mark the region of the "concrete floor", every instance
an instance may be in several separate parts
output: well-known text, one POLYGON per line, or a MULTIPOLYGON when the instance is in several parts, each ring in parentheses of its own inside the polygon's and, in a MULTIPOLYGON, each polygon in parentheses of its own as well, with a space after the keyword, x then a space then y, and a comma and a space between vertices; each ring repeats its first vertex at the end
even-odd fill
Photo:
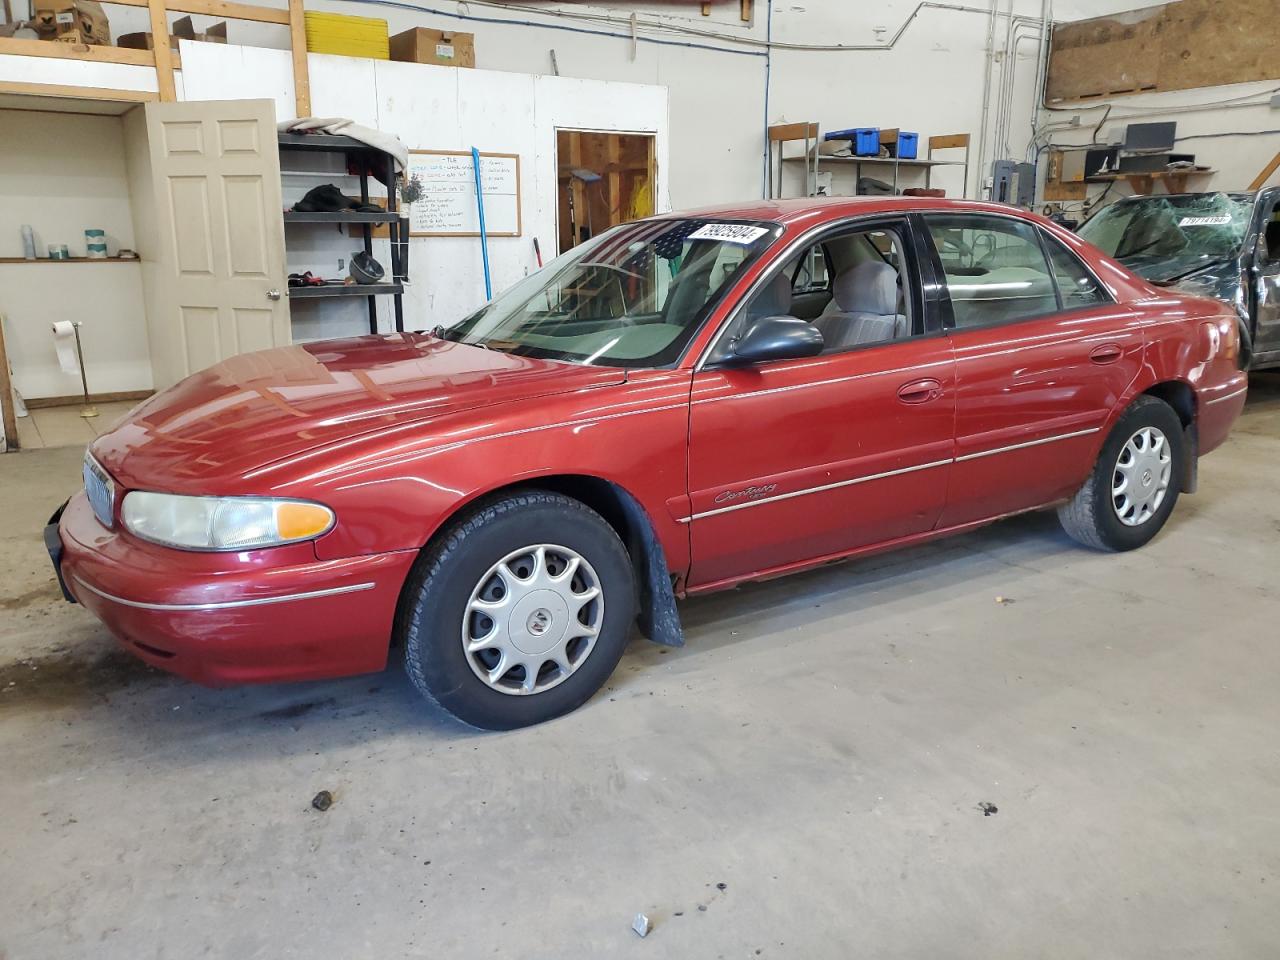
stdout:
POLYGON ((477 734, 422 706, 396 667, 379 676, 305 685, 210 692, 151 672, 123 656, 84 611, 58 601, 37 533, 48 511, 77 485, 78 450, 49 450, 0 458, 0 552, 9 575, 0 621, 0 958, 554 958, 620 956, 663 958, 1246 958, 1275 957, 1280 938, 1280 591, 1280 499, 1280 376, 1256 377, 1249 407, 1229 445, 1203 462, 1201 494, 1182 501, 1167 531, 1145 550, 1117 557, 1077 549, 1046 515, 1027 516, 951 541, 682 604, 690 644, 671 652, 636 641, 604 694, 573 715, 531 731, 477 734), (629 928, 641 910, 656 924, 643 942, 629 928), (325 814, 309 806, 321 788, 337 797, 325 814))

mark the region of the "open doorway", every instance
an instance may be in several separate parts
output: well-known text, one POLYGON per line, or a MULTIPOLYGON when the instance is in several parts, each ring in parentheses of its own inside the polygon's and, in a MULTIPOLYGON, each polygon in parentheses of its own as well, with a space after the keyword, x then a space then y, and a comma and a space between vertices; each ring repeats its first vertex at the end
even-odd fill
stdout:
POLYGON ((558 249, 563 252, 614 225, 652 215, 655 210, 655 136, 650 134, 557 129, 558 211, 558 249))

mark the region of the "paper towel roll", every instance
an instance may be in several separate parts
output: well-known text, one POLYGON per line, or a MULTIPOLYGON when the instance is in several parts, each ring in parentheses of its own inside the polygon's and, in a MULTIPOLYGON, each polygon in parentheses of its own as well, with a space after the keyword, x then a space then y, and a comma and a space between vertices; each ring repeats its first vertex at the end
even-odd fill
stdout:
POLYGON ((72 323, 68 321, 55 321, 52 326, 55 348, 61 370, 65 373, 75 375, 80 373, 75 343, 75 329, 72 323))

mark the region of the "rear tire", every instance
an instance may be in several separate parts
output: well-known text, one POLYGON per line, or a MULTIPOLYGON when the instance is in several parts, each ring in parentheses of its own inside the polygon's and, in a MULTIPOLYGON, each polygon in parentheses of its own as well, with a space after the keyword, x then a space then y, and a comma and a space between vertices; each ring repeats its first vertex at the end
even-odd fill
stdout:
POLYGON ((1185 467, 1186 452, 1183 425, 1172 407, 1155 397, 1141 396, 1122 414, 1104 444, 1090 476, 1072 500, 1058 508, 1058 515, 1065 532, 1080 543, 1098 550, 1121 551, 1136 549, 1148 543, 1163 527, 1177 502, 1185 467))
POLYGON ((534 490, 488 502, 454 524, 419 560, 405 586, 398 623, 408 676, 422 695, 470 725, 486 729, 511 729, 543 722, 576 709, 604 684, 622 656, 636 615, 635 580, 628 553, 611 526, 583 503, 560 494, 534 490))

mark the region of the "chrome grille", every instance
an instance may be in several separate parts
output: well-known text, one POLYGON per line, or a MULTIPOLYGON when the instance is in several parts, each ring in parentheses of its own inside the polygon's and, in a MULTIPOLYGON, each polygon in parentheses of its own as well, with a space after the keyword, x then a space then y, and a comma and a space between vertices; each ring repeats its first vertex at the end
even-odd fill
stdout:
POLYGON ((113 511, 115 494, 113 481, 92 456, 86 453, 83 465, 83 476, 86 493, 96 518, 107 528, 113 528, 113 511))

